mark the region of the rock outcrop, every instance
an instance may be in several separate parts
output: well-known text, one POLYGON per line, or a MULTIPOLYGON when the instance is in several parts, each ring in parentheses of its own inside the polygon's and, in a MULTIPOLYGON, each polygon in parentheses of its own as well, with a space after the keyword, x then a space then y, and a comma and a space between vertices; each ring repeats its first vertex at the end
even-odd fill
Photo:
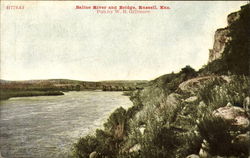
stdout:
POLYGON ((200 158, 207 158, 211 157, 211 156, 208 151, 209 150, 209 146, 206 140, 203 140, 200 151, 199 150, 199 154, 200 158))
POLYGON ((240 73, 229 75, 229 72, 238 72, 246 67, 239 64, 247 58, 244 51, 248 47, 244 42, 246 39, 246 29, 250 25, 246 25, 247 21, 245 17, 249 17, 248 10, 240 10, 242 11, 233 13, 228 16, 228 27, 216 31, 215 35, 214 48, 210 51, 209 64, 205 67, 207 71, 193 72, 191 68, 185 67, 179 73, 175 73, 164 75, 144 85, 143 89, 138 89, 130 93, 130 98, 135 105, 128 109, 113 113, 111 119, 105 128, 112 137, 108 136, 97 135, 97 140, 112 141, 108 149, 106 148, 107 144, 101 142, 100 147, 105 149, 105 151, 98 151, 98 156, 105 155, 107 150, 111 153, 109 157, 175 157, 198 158, 222 158, 245 157, 249 156, 250 135, 249 131, 250 125, 250 119, 248 111, 250 103, 248 89, 250 80, 249 76, 235 76, 233 75, 244 74, 245 70, 240 73), (231 66, 240 68, 233 71, 229 71, 231 66), (215 69, 221 65, 223 68, 215 69), (221 107, 216 110, 213 110, 217 107, 221 107), (231 102, 226 105, 225 102, 231 102), (220 58, 220 60, 213 61, 220 58))
POLYGON ((139 152, 137 151, 141 150, 141 145, 140 144, 136 144, 131 148, 129 150, 130 153, 135 152, 139 152))
MULTIPOLYGON (((221 28, 217 30, 216 31, 214 36, 214 40, 213 49, 210 49, 209 52, 209 62, 211 62, 222 57, 222 55, 226 46, 232 39, 231 34, 230 36, 230 31, 229 27, 224 27, 226 28, 221 28)), ((240 12, 235 12, 230 14, 229 14, 227 18, 228 26, 232 25, 233 23, 239 19, 240 19, 240 12)))
POLYGON ((196 92, 198 88, 205 82, 209 80, 211 80, 215 78, 215 76, 204 76, 202 77, 198 77, 190 79, 181 83, 178 88, 184 92, 195 93, 195 90, 196 92))
POLYGON ((213 112, 213 115, 217 117, 220 117, 226 120, 232 121, 232 125, 238 126, 244 128, 245 128, 249 127, 250 123, 250 122, 247 115, 245 110, 242 108, 234 106, 226 106, 218 109, 213 112))
POLYGON ((245 98, 243 104, 243 108, 248 112, 249 112, 250 106, 250 97, 249 96, 245 98))
POLYGON ((186 99, 185 98, 185 102, 189 103, 194 102, 199 98, 196 96, 192 96, 190 97, 186 99))
POLYGON ((198 155, 194 154, 190 155, 185 158, 200 158, 198 155))
POLYGON ((250 151, 249 147, 250 149, 250 132, 248 132, 246 133, 240 134, 235 137, 233 141, 232 139, 232 143, 236 145, 236 146, 243 147, 247 147, 248 149, 248 151, 250 151))
POLYGON ((89 158, 97 158, 98 155, 96 151, 95 151, 91 153, 90 152, 89 158))
POLYGON ((231 40, 231 37, 229 35, 230 32, 228 28, 224 28, 222 29, 218 29, 215 33, 214 38, 214 42, 213 49, 210 49, 209 52, 209 62, 211 62, 217 59, 221 58, 222 55, 227 43, 231 40))
POLYGON ((240 12, 234 12, 230 14, 229 14, 227 18, 228 25, 230 25, 234 23, 234 22, 240 18, 240 12))

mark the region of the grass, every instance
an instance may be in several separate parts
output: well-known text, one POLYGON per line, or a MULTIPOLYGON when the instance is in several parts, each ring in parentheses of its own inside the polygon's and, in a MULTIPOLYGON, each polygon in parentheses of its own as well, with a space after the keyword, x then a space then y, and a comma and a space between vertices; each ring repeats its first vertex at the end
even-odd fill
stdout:
MULTIPOLYGON (((124 94, 129 95, 134 105, 127 112, 121 109, 113 113, 108 121, 109 126, 103 131, 96 132, 95 138, 99 143, 98 147, 95 146, 95 141, 89 141, 87 137, 80 139, 76 146, 82 144, 87 145, 82 148, 75 148, 76 153, 89 153, 84 156, 87 158, 90 152, 96 151, 106 158, 160 158, 167 157, 172 158, 181 157, 185 157, 191 154, 198 154, 203 140, 207 140, 209 147, 209 153, 213 156, 224 156, 249 157, 249 146, 231 143, 235 136, 236 132, 245 132, 250 129, 236 129, 231 126, 231 123, 219 118, 212 117, 212 112, 216 109, 220 107, 226 106, 228 102, 235 106, 242 107, 244 98, 250 96, 249 89, 250 85, 249 68, 249 45, 248 41, 250 9, 248 4, 240 13, 240 19, 229 27, 232 39, 226 46, 221 59, 215 60, 196 72, 188 65, 178 73, 167 74, 145 84, 142 89, 137 90, 124 94), (197 89, 194 94, 186 94, 179 89, 178 85, 187 80, 195 77, 206 75, 229 75, 231 81, 227 82, 218 78, 204 82, 197 89), (115 133, 117 125, 124 123, 124 137, 116 140, 115 133), (172 93, 180 95, 179 102, 175 103, 165 100, 172 93), (138 143, 142 148, 136 152, 129 152, 129 149, 138 143), (196 101, 187 103, 183 100, 194 95, 198 98, 196 101), (140 130, 143 127, 145 129, 143 134, 140 130), (89 150, 86 146, 93 148, 89 150)), ((81 154, 80 158, 85 157, 81 154)))
POLYGON ((57 91, 40 91, 24 90, 26 91, 22 90, 0 90, 0 100, 4 100, 14 97, 22 97, 39 96, 49 96, 64 95, 63 92, 57 91))
POLYGON ((232 121, 225 120, 219 117, 215 117, 210 115, 205 116, 198 125, 198 128, 202 138, 206 140, 208 145, 208 152, 213 156, 219 155, 222 156, 233 156, 231 155, 238 157, 242 156, 245 157, 249 156, 249 151, 248 147, 245 146, 240 144, 236 144, 232 143, 234 139, 237 135, 238 133, 242 132, 241 129, 231 125, 232 121))
POLYGON ((246 76, 230 76, 231 80, 229 83, 225 82, 222 82, 217 79, 208 81, 208 82, 201 87, 198 93, 198 95, 199 99, 203 101, 213 109, 210 110, 213 110, 222 106, 224 106, 229 102, 234 105, 236 106, 243 107, 243 101, 245 97, 249 96, 250 78, 246 76))
POLYGON ((213 147, 209 148, 212 155, 227 155, 227 153, 238 156, 246 154, 247 147, 231 144, 233 137, 227 132, 233 130, 229 124, 219 119, 215 119, 211 117, 206 117, 212 114, 213 110, 226 105, 229 102, 236 106, 241 106, 245 97, 249 95, 250 78, 246 76, 229 76, 231 81, 229 83, 219 78, 212 79, 205 82, 198 88, 196 94, 199 98, 195 101, 190 103, 183 101, 192 94, 183 94, 177 90, 178 83, 185 80, 187 74, 182 73, 178 75, 172 73, 171 76, 164 76, 165 79, 157 79, 146 86, 141 90, 137 90, 128 93, 134 105, 127 110, 120 108, 113 112, 107 122, 104 126, 104 130, 98 130, 92 139, 96 139, 98 143, 94 141, 90 141, 88 137, 81 138, 75 146, 75 153, 82 153, 76 158, 84 158, 94 151, 98 152, 100 157, 105 156, 108 158, 140 158, 185 157, 191 154, 198 154, 203 140, 206 139, 213 147), (167 96, 172 93, 177 94, 179 102, 175 103, 167 100, 167 96), (140 151, 130 153, 128 150, 137 144, 141 146, 140 151), (122 131, 122 136, 119 136, 119 130, 122 131), (145 129, 142 135, 141 128, 145 129), (200 107, 201 101, 203 105, 200 107), (91 147, 91 151, 87 146, 91 147))
POLYGON ((96 151, 100 157, 116 158, 118 154, 120 146, 121 146, 123 141, 126 136, 128 131, 129 131, 127 123, 128 115, 127 116, 127 111, 121 107, 117 109, 110 115, 110 116, 104 125, 104 130, 98 129, 96 131, 94 135, 81 138, 74 146, 73 153, 73 157, 80 158, 88 158, 90 153, 94 151, 96 151))

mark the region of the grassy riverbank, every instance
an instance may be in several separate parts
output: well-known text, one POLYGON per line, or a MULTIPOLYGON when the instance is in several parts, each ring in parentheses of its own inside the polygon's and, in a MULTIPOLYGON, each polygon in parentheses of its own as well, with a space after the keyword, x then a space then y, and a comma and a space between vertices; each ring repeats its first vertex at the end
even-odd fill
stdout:
POLYGON ((128 109, 119 108, 113 112, 104 125, 104 129, 97 129, 95 133, 82 138, 75 144, 73 152, 74 158, 89 158, 89 154, 96 155, 96 158, 163 158, 167 157, 172 158, 181 157, 185 157, 192 154, 198 155, 204 140, 207 140, 210 145, 208 150, 215 158, 216 155, 225 156, 248 156, 248 151, 247 144, 232 144, 238 134, 243 134, 250 128, 232 127, 228 122, 216 117, 212 117, 213 112, 217 109, 225 106, 229 102, 233 105, 239 107, 243 107, 244 98, 248 95, 248 89, 250 86, 250 78, 246 76, 228 76, 231 82, 227 82, 220 76, 213 76, 205 81, 199 82, 203 84, 185 89, 180 89, 178 82, 187 82, 193 79, 198 80, 203 77, 198 77, 190 79, 184 79, 188 74, 182 73, 178 73, 174 79, 172 74, 163 76, 153 81, 151 85, 146 86, 143 90, 137 90, 130 94, 130 98, 135 105, 128 109), (218 144, 223 144, 223 148, 218 147, 218 144), (234 133, 234 136, 228 135, 228 133, 234 133))
POLYGON ((0 90, 0 100, 4 100, 14 97, 21 97, 38 96, 51 96, 64 95, 64 93, 59 91, 40 91, 24 90, 26 91, 22 90, 0 90))
POLYGON ((250 156, 250 132, 250 90, 249 64, 249 33, 250 5, 248 4, 238 12, 230 14, 232 19, 229 26, 225 28, 230 32, 227 36, 229 36, 231 41, 225 44, 222 56, 206 65, 197 72, 188 65, 178 73, 167 74, 159 77, 143 85, 143 87, 125 94, 130 96, 133 106, 128 109, 119 108, 112 113, 104 125, 104 129, 97 129, 95 133, 82 138, 74 145, 72 157, 77 158, 186 158, 226 158, 231 157, 246 158, 250 156))
POLYGON ((137 80, 125 81, 118 81, 120 80, 110 81, 91 82, 85 81, 72 80, 62 79, 51 79, 49 80, 36 80, 18 81, 14 81, 0 80, 0 98, 1 100, 6 99, 8 99, 12 97, 16 97, 39 96, 44 96, 63 95, 63 92, 74 91, 88 91, 93 90, 114 91, 129 91, 137 89, 141 89, 139 88, 144 84, 148 82, 146 81, 137 80))

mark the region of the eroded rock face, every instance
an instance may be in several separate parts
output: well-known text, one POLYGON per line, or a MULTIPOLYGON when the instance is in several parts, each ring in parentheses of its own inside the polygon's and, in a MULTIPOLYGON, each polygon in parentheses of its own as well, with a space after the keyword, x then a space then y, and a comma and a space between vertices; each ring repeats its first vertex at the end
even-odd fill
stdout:
POLYGON ((223 118, 223 119, 232 121, 232 125, 234 125, 245 128, 249 127, 250 123, 250 122, 246 113, 244 109, 239 107, 233 106, 224 106, 226 107, 222 107, 214 111, 213 114, 215 116, 223 118))
MULTIPOLYGON (((229 34, 230 32, 229 27, 225 27, 227 28, 222 28, 217 30, 215 33, 214 37, 214 41, 213 48, 209 50, 209 62, 211 62, 217 59, 221 58, 221 57, 228 42, 232 40, 232 38, 229 34)), ((239 19, 240 19, 240 12, 235 12, 230 14, 229 14, 227 18, 228 26, 232 25, 233 23, 239 19)))
POLYGON ((199 77, 193 78, 181 83, 179 86, 179 89, 183 91, 183 92, 187 92, 194 93, 200 86, 201 85, 206 81, 210 79, 214 79, 216 77, 214 76, 205 76, 203 77, 199 77))
POLYGON ((219 29, 215 32, 214 39, 213 49, 210 49, 209 52, 209 62, 211 62, 217 59, 221 58, 222 55, 226 45, 232 38, 229 35, 230 32, 228 28, 222 28, 224 29, 219 29))
POLYGON ((240 18, 240 12, 234 12, 230 14, 229 14, 227 18, 228 25, 230 25, 234 23, 234 22, 240 18))

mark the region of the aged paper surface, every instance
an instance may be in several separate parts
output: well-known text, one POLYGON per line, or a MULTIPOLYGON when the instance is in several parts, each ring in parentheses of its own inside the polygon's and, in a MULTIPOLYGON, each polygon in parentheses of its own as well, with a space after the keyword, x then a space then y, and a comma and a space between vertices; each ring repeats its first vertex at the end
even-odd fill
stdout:
POLYGON ((214 31, 218 28, 226 26, 226 17, 228 13, 237 10, 243 2, 177 2, 179 1, 167 2, 117 2, 113 1, 99 2, 93 2, 83 1, 71 2, 65 1, 61 2, 55 1, 1 1, 1 78, 8 80, 24 80, 37 79, 60 78, 87 80, 92 80, 96 81, 100 80, 147 79, 152 79, 167 72, 177 71, 186 65, 190 65, 197 69, 207 62, 208 56, 208 49, 212 48, 214 31), (96 6, 100 8, 93 8, 96 6))
MULTIPOLYGON (((84 1, 1 1, 1 36, 0 69, 1 89, 0 122, 0 158, 62 158, 72 156, 72 148, 79 138, 91 134, 105 122, 112 111, 121 106, 125 109, 133 105, 128 98, 118 93, 112 93, 108 91, 139 91, 143 89, 142 85, 164 74, 177 73, 187 65, 197 71, 209 62, 209 51, 214 45, 214 34, 216 30, 227 26, 227 15, 240 9, 247 1, 208 1, 204 2, 198 1, 84 1), (40 97, 28 97, 30 96, 42 96, 40 97), (57 95, 50 97, 46 95, 57 95), (107 92, 98 92, 102 90, 107 92)), ((139 144, 135 144, 129 151, 137 150, 139 144)), ((159 91, 150 91, 149 98, 150 98, 159 91)), ((158 94, 160 98, 166 94, 158 94)))

